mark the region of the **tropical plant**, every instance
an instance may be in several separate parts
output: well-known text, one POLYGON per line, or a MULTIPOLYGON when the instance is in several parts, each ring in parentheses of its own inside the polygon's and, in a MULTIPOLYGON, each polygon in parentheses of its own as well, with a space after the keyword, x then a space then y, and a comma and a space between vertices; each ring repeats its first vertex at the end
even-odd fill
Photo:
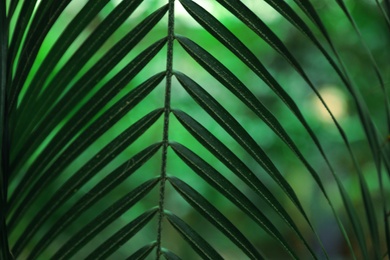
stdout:
POLYGON ((87 0, 37 1, 0 0, 1 152, 1 259, 160 259, 195 259, 332 258, 387 259, 390 246, 389 174, 390 170, 389 146, 390 120, 388 82, 390 75, 390 40, 389 1, 239 0, 87 0))

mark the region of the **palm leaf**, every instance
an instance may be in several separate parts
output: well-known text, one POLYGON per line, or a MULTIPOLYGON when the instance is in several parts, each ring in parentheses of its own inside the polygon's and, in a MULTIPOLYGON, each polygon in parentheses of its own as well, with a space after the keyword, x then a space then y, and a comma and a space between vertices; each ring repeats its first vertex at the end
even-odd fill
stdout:
POLYGON ((250 258, 255 259, 263 259, 263 257, 250 242, 243 235, 239 230, 235 228, 233 224, 220 212, 210 203, 198 193, 187 184, 179 179, 174 177, 168 179, 173 186, 186 200, 190 204, 230 239, 250 258))
MULTIPOLYGON (((146 212, 128 224, 101 245, 90 255, 85 259, 105 259, 111 254, 117 250, 117 249, 122 243, 127 241, 149 222, 157 211, 157 209, 153 209, 146 212)), ((146 252, 141 251, 143 256, 147 251, 150 251, 150 246, 143 249, 146 251, 146 252)))
POLYGON ((189 226, 182 220, 178 217, 170 212, 165 212, 165 214, 168 220, 178 232, 180 232, 182 235, 191 245, 198 253, 202 258, 207 259, 223 259, 204 239, 200 236, 189 226))
POLYGON ((378 38, 389 33, 388 1, 358 2, 352 10, 348 2, 340 0, 320 6, 309 1, 158 0, 34 1, 0 0, 0 197, 0 259, 141 259, 158 258, 175 259, 352 258, 377 259, 388 257, 390 241, 388 196, 390 179, 389 140, 390 120, 388 51, 389 37, 378 38), (334 85, 348 102, 348 114, 340 115, 323 89, 323 84, 334 85), (325 110, 332 124, 314 112, 318 106, 325 110), (348 39, 356 39, 362 44, 352 50, 348 39), (328 14, 338 17, 339 26, 329 22, 328 14), (273 18, 269 21, 262 9, 267 7, 273 18), (346 42, 339 41, 342 28, 351 28, 342 35, 346 42), (365 20, 357 12, 364 9, 365 20), (360 62, 372 70, 358 67, 360 62))

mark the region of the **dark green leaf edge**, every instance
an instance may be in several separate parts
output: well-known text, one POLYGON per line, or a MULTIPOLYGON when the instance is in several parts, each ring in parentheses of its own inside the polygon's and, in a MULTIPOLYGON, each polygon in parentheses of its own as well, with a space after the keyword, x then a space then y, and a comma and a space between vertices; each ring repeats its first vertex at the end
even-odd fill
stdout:
POLYGON ((390 32, 390 20, 389 16, 390 14, 387 14, 385 10, 383 5, 387 4, 385 2, 382 6, 378 0, 375 0, 376 3, 384 19, 389 30, 390 32))
POLYGON ((347 213, 351 222, 350 222, 352 226, 356 236, 356 238, 362 251, 364 258, 365 259, 369 259, 367 246, 365 242, 365 237, 364 230, 358 217, 358 215, 349 196, 337 175, 335 175, 335 179, 337 183, 343 202, 343 203, 346 208, 347 213))
MULTIPOLYGON (((33 259, 41 253, 56 237, 80 216, 84 212, 129 177, 158 151, 161 146, 161 142, 150 146, 140 152, 124 163, 104 178, 97 184, 86 194, 81 198, 60 217, 51 227, 30 252, 29 259, 33 259)), ((35 222, 33 220, 31 229, 37 229, 35 222)), ((35 234, 30 232, 31 236, 35 234)))
MULTIPOLYGON (((379 175, 379 182, 381 194, 382 202, 383 204, 382 213, 384 221, 384 226, 385 230, 384 231, 386 239, 386 244, 387 252, 386 252, 384 257, 389 254, 390 248, 390 224, 389 226, 390 218, 390 211, 388 205, 388 200, 384 185, 384 180, 383 180, 385 176, 381 173, 379 175)), ((388 172, 390 172, 389 169, 388 172)))
POLYGON ((101 231, 107 227, 111 223, 128 210, 139 201, 153 189, 159 181, 159 177, 152 179, 145 182, 123 197, 114 203, 113 203, 111 207, 105 210, 100 214, 73 236, 56 252, 52 259, 68 259, 72 256, 101 231))
MULTIPOLYGON (((12 18, 16 8, 19 2, 19 0, 11 0, 9 5, 8 14, 9 19, 7 20, 10 20, 12 18)), ((5 8, 4 10, 6 10, 5 8)))
POLYGON ((122 228, 103 243, 89 255, 84 259, 89 260, 106 259, 119 248, 130 239, 150 221, 154 216, 158 210, 158 208, 154 208, 145 212, 129 223, 122 228))
MULTIPOLYGON (((8 131, 7 100, 7 75, 8 71, 7 64, 8 40, 8 35, 6 9, 6 5, 5 1, 1 1, 0 4, 0 150, 0 198, 1 202, 5 204, 7 200, 7 196, 9 172, 9 162, 9 158, 8 135, 8 131)), ((2 213, 0 213, 1 219, 5 216, 2 209, 2 213)))
POLYGON ((164 214, 170 223, 181 235, 199 255, 202 259, 217 260, 221 260, 224 258, 205 240, 194 230, 180 218, 169 211, 165 210, 164 214))
POLYGON ((8 130, 9 128, 8 123, 6 102, 7 98, 7 63, 8 41, 7 16, 6 11, 6 1, 0 1, 0 209, 1 207, 0 216, 0 259, 13 259, 9 249, 9 242, 6 219, 7 213, 7 202, 9 165, 9 161, 8 130))
MULTIPOLYGON (((278 230, 272 223, 248 198, 220 173, 196 154, 184 146, 178 143, 170 143, 171 147, 178 156, 197 174, 213 187, 216 189, 239 208, 252 219, 265 231, 272 237, 277 240, 294 259, 298 259, 292 248, 288 244, 278 230)), ((310 252, 315 259, 316 257, 313 251, 312 252, 310 247, 299 232, 295 224, 284 211, 278 213, 284 220, 298 235, 310 252)), ((281 208, 281 205, 272 205, 273 208, 281 208)), ((263 197, 270 205, 271 203, 269 200, 263 196, 263 197)))
POLYGON ((196 210, 201 214, 213 225, 218 229, 235 244, 249 257, 253 259, 264 259, 264 258, 239 230, 219 211, 202 196, 196 191, 187 184, 181 180, 173 176, 168 178, 168 180, 172 185, 177 192, 196 210))
POLYGON ((389 222, 390 216, 390 212, 387 207, 384 207, 383 218, 384 216, 385 222, 385 226, 384 224, 385 230, 386 242, 387 248, 386 252, 384 254, 383 258, 384 260, 386 256, 389 256, 390 248, 390 227, 389 222))
MULTIPOLYGON (((32 15, 37 2, 36 0, 33 0, 29 1, 24 1, 20 10, 12 35, 10 35, 11 39, 11 43, 9 44, 8 61, 8 67, 11 68, 13 67, 13 63, 15 60, 16 56, 21 44, 23 36, 27 30, 26 30, 28 25, 31 20, 32 15)), ((10 23, 12 19, 9 19, 8 23, 10 23)), ((11 75, 11 71, 10 74, 8 75, 11 75)))

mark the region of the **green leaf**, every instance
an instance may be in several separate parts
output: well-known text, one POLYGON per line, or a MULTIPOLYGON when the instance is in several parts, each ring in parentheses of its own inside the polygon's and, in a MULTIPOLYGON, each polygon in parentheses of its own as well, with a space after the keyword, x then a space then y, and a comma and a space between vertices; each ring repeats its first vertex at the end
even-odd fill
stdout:
POLYGON ((128 210, 136 203, 152 190, 152 188, 159 182, 159 178, 155 178, 145 182, 123 197, 112 204, 112 206, 107 209, 100 214, 92 220, 86 225, 63 245, 61 247, 52 258, 56 259, 67 259, 73 255, 82 248, 82 246, 88 242, 107 226, 111 222, 128 210))
MULTIPOLYGON (((214 77, 219 81, 242 101, 249 108, 271 128, 280 138, 296 155, 305 166, 319 187, 321 191, 329 203, 330 206, 334 212, 334 207, 316 170, 311 166, 307 160, 302 154, 299 149, 277 120, 267 109, 246 87, 242 82, 221 63, 205 50, 198 45, 187 38, 179 36, 176 37, 180 43, 192 57, 214 77)), ((284 182, 283 177, 277 178, 271 175, 290 197, 308 221, 307 216, 299 202, 298 199, 294 198, 294 193, 284 182)), ((349 149, 349 144, 343 131, 337 122, 335 121, 337 126, 345 141, 349 149)), ((338 216, 335 216, 342 231, 344 229, 338 216)), ((276 172, 274 169, 264 168, 268 173, 272 172, 276 172)), ((257 155, 252 157, 257 159, 257 155)), ((334 175, 332 168, 331 170, 332 174, 334 175)), ((339 182, 338 186, 342 184, 339 182)), ((342 188, 340 187, 340 193, 342 188)))
MULTIPOLYGON (((163 111, 162 109, 157 109, 142 118, 123 132, 117 137, 103 148, 96 155, 83 165, 83 167, 73 174, 71 178, 64 183, 52 197, 49 202, 44 205, 42 209, 35 217, 35 221, 31 221, 31 225, 38 226, 44 222, 51 214, 74 194, 73 190, 77 190, 80 188, 118 155, 154 124, 161 115, 163 111)), ((21 203, 22 206, 17 208, 10 219, 10 227, 16 225, 23 213, 28 209, 31 204, 43 190, 44 186, 49 181, 47 177, 43 176, 42 182, 37 182, 37 187, 33 188, 21 203)), ((33 231, 33 229, 26 229, 25 234, 15 246, 15 252, 19 252, 25 243, 24 237, 29 233, 33 231)))
POLYGON ((187 184, 181 180, 175 177, 169 177, 168 180, 172 185, 189 204, 201 214, 211 223, 223 233, 245 253, 249 257, 253 259, 265 259, 256 249, 234 225, 219 211, 209 202, 196 191, 187 184))
MULTIPOLYGON (((311 128, 304 118, 298 107, 293 100, 279 84, 264 66, 248 48, 232 33, 215 18, 198 5, 191 1, 187 0, 181 0, 184 6, 191 15, 207 30, 225 46, 230 50, 271 88, 289 108, 292 111, 302 124, 310 135, 321 153, 327 161, 325 154, 316 136, 311 128)), ((283 2, 280 4, 285 7, 283 2)), ((306 32, 306 27, 303 28, 306 32)))
MULTIPOLYGON (((104 178, 97 184, 86 194, 81 198, 60 217, 52 226, 40 240, 36 246, 32 249, 29 257, 32 258, 36 257, 45 248, 64 230, 84 212, 94 204, 96 203, 110 192, 117 186, 132 175, 135 171, 150 159, 158 150, 161 146, 161 144, 156 144, 148 147, 124 163, 104 178)), ((28 228, 30 236, 34 235, 34 230, 38 229, 42 213, 36 216, 37 222, 33 221, 28 228)), ((24 240, 28 240, 25 236, 24 240)))
MULTIPOLYGON (((271 222, 255 205, 230 182, 225 177, 219 173, 210 165, 194 153, 181 144, 175 143, 170 143, 172 148, 186 164, 192 168, 198 175, 204 179, 211 185, 249 216, 264 230, 270 235, 274 237, 286 250, 294 258, 298 258, 274 225, 271 222)), ((303 241, 309 250, 311 250, 299 232, 295 224, 282 207, 273 197, 269 198, 263 195, 263 197, 271 206, 275 208, 287 224, 294 229, 303 241)), ((313 252, 310 253, 315 257, 313 252)), ((262 190, 259 186, 260 190, 262 190)))
MULTIPOLYGON (((179 81, 186 90, 205 111, 210 115, 236 140, 279 184, 286 192, 291 192, 287 195, 296 203, 309 224, 312 230, 316 233, 313 227, 302 208, 296 196, 292 191, 291 187, 284 181, 284 177, 282 176, 262 149, 256 143, 256 142, 245 130, 217 101, 195 82, 185 75, 176 71, 175 74, 179 81)), ((284 211, 282 206, 274 206, 279 204, 268 190, 263 184, 253 184, 257 182, 252 179, 251 184, 253 189, 264 197, 268 203, 272 206, 295 231, 300 237, 301 235, 293 224, 291 226, 292 221, 286 219, 289 219, 288 214, 284 211)), ((242 162, 238 163, 238 158, 233 160, 232 161, 233 153, 230 153, 228 162, 235 162, 231 164, 237 167, 236 173, 243 171, 239 175, 241 179, 248 183, 246 179, 250 171, 242 162)), ((211 141, 207 141, 206 143, 211 143, 211 141)), ((210 136, 209 134, 202 136, 210 136)), ((312 250, 307 246, 310 251, 312 250)), ((228 156, 222 156, 223 158, 228 156)), ((305 240, 301 237, 304 242, 305 240)))
MULTIPOLYGON (((45 149, 45 153, 40 154, 40 162, 35 170, 40 170, 39 168, 46 164, 51 157, 46 154, 54 154, 65 145, 67 141, 79 131, 84 126, 90 122, 91 118, 97 114, 111 99, 115 97, 118 92, 125 87, 132 78, 153 58, 153 54, 155 54, 162 48, 165 43, 165 39, 163 39, 153 44, 138 56, 124 68, 113 78, 108 82, 73 116, 56 136, 57 140, 60 139, 60 143, 53 140, 45 149)), ((69 111, 67 109, 71 109, 74 105, 81 101, 80 97, 76 97, 82 93, 76 92, 70 92, 66 98, 56 106, 48 118, 50 118, 50 123, 41 125, 33 133, 34 138, 29 138, 25 143, 22 149, 16 157, 16 161, 20 164, 24 162, 28 157, 44 140, 53 129, 69 111)), ((143 85, 147 94, 157 85, 158 81, 162 81, 163 73, 160 73, 143 85)), ((142 91, 139 96, 138 103, 144 98, 142 91)), ((15 170, 16 165, 11 165, 11 169, 15 170)), ((84 89, 80 86, 77 91, 84 89)), ((88 93, 83 93, 82 96, 88 93)))
MULTIPOLYGON (((21 51, 16 72, 13 76, 14 80, 9 90, 9 106, 8 113, 14 112, 17 106, 17 100, 22 88, 29 73, 44 39, 56 20, 67 6, 71 0, 65 0, 58 3, 52 0, 49 0, 44 3, 39 5, 27 33, 25 41, 21 51)), ((8 65, 12 68, 13 63, 8 65)))
POLYGON ((271 113, 249 90, 240 80, 221 63, 204 49, 189 39, 181 36, 177 36, 178 41, 195 60, 235 95, 249 108, 280 137, 281 140, 293 151, 306 167, 316 181, 323 193, 326 193, 317 173, 316 172, 307 161, 301 153, 291 138, 278 121, 271 113))
POLYGON ((181 0, 181 2, 186 9, 191 15, 195 19, 209 32, 231 51, 257 75, 272 89, 297 117, 302 123, 318 146, 320 147, 319 143, 313 132, 302 115, 296 104, 286 92, 258 59, 243 43, 220 22, 201 7, 194 2, 189 0, 181 0))
MULTIPOLYGON (((52 94, 48 93, 44 95, 48 98, 44 100, 44 104, 37 104, 41 109, 32 117, 32 123, 25 125, 26 131, 32 131, 38 138, 31 138, 27 140, 20 140, 25 142, 20 151, 15 150, 20 153, 16 155, 16 160, 23 162, 23 156, 20 160, 20 154, 25 155, 27 151, 36 149, 38 143, 58 125, 65 116, 79 103, 83 100, 101 78, 105 75, 120 61, 118 57, 111 52, 118 53, 117 47, 121 50, 121 46, 114 46, 114 49, 105 56, 79 80, 67 94, 50 110, 46 105, 51 105, 56 101, 51 99, 52 94), (43 118, 43 122, 49 121, 49 124, 40 124, 39 117, 43 118), (44 114, 40 114, 40 111, 44 111, 44 114), (50 111, 47 115, 46 109, 50 111)), ((95 104, 94 107, 101 108, 110 100, 134 78, 152 59, 161 49, 164 45, 167 39, 161 39, 150 46, 137 56, 109 81, 101 87, 97 93, 89 101, 88 105, 95 104)), ((134 47, 135 43, 134 41, 126 41, 127 45, 124 47, 134 47)), ((123 57, 128 50, 126 48, 119 52, 119 57, 123 57)), ((55 93, 53 97, 57 98, 60 93, 55 93)), ((19 148, 19 142, 15 142, 16 147, 19 148)), ((57 84, 56 89, 61 90, 57 84)))
MULTIPOLYGON (((15 10, 17 5, 18 5, 19 1, 20 0, 11 0, 9 6, 9 12, 8 14, 10 18, 13 16, 15 10)), ((3 9, 6 10, 6 8, 3 9)))
POLYGON ((140 102, 160 83, 165 74, 161 73, 154 76, 130 92, 104 113, 86 129, 63 151, 62 150, 65 145, 73 139, 71 138, 79 132, 90 120, 90 116, 94 115, 97 108, 93 106, 97 101, 88 103, 81 108, 79 112, 70 120, 67 123, 39 157, 29 169, 29 174, 24 175, 21 181, 10 199, 11 206, 16 203, 23 193, 27 192, 26 187, 33 181, 33 177, 37 178, 36 176, 45 168, 52 158, 44 156, 48 154, 53 156, 57 153, 61 153, 52 163, 48 170, 42 171, 40 179, 36 185, 43 185, 39 183, 47 181, 56 176, 56 174, 60 174, 62 170, 88 147, 92 144, 105 132, 109 129, 140 102))
POLYGON ((179 217, 168 211, 163 212, 171 224, 182 236, 191 246, 199 255, 203 259, 208 259, 212 260, 217 259, 223 259, 215 250, 212 246, 203 239, 200 235, 181 219, 179 217))
POLYGON ((383 216, 385 220, 385 224, 384 226, 385 230, 386 244, 387 248, 387 252, 385 253, 385 257, 386 255, 388 256, 389 254, 390 242, 390 227, 389 223, 390 215, 390 211, 387 211, 385 206, 383 214, 383 216))
MULTIPOLYGON (((61 84, 62 81, 75 76, 90 58, 128 17, 133 13, 136 8, 140 5, 143 0, 123 0, 109 15, 78 49, 63 68, 52 81, 54 84, 61 84)), ((46 21, 53 21, 53 14, 58 16, 62 11, 62 10, 70 0, 66 0, 58 4, 53 3, 55 10, 48 10, 50 15, 44 16, 38 25, 34 26, 34 20, 30 27, 40 29, 39 38, 35 37, 30 40, 27 38, 25 47, 21 54, 22 58, 26 57, 26 59, 20 59, 20 63, 24 65, 15 73, 17 81, 14 83, 15 87, 14 95, 12 92, 10 105, 13 106, 17 95, 18 95, 31 68, 33 59, 37 53, 44 38, 52 24, 46 21)), ((39 5, 44 7, 48 7, 48 5, 39 5)))
MULTIPOLYGON (((30 1, 26 1, 24 2, 17 20, 14 31, 12 33, 12 39, 10 45, 9 51, 10 55, 9 63, 9 67, 12 67, 12 64, 16 57, 17 51, 20 47, 21 42, 26 29, 30 19, 26 19, 26 17, 31 17, 37 2, 36 0, 32 0, 30 1)), ((4 9, 5 11, 5 6, 4 9)))
MULTIPOLYGON (((150 31, 157 23, 167 11, 167 6, 163 6, 145 19, 117 43, 82 76, 62 98, 58 102, 58 98, 66 85, 71 81, 72 77, 64 78, 59 74, 59 79, 53 79, 51 84, 45 89, 40 98, 32 104, 29 104, 28 96, 34 96, 38 95, 45 75, 37 75, 31 85, 30 89, 37 89, 32 93, 26 93, 26 100, 23 100, 20 113, 25 114, 20 120, 21 124, 25 122, 24 118, 31 116, 27 111, 33 108, 31 106, 39 108, 32 119, 33 124, 25 125, 24 131, 34 130, 35 133, 44 133, 43 136, 51 131, 70 110, 76 105, 82 101, 85 97, 96 85, 105 76, 122 60, 124 56, 132 50, 150 31), (50 118, 50 124, 38 124, 45 121, 45 118, 50 118)), ((156 54, 163 47, 165 40, 162 39, 149 47, 126 66, 113 78, 100 89, 98 93, 117 93, 119 89, 124 87, 124 82, 129 81, 141 70, 145 67, 156 54), (115 88, 109 88, 110 85, 118 86, 115 88)), ((43 64, 41 68, 47 67, 52 68, 52 64, 43 64)), ((79 71, 82 68, 75 68, 75 73, 79 71)), ((15 145, 18 145, 23 139, 17 141, 15 145)), ((30 144, 33 140, 27 140, 26 143, 30 144)), ((68 71, 67 66, 62 69, 68 71)))
MULTIPOLYGON (((20 114, 20 110, 24 109, 30 101, 35 99, 41 91, 41 85, 45 83, 45 81, 52 71, 54 67, 59 61, 71 44, 106 4, 110 0, 98 0, 96 1, 88 2, 80 11, 74 19, 70 23, 47 54, 44 60, 35 74, 33 79, 25 95, 20 107, 17 108, 17 113, 20 114)), ((24 17, 29 17, 21 12, 18 21, 27 22, 24 17)), ((34 1, 28 1, 28 3, 32 3, 34 1)), ((11 47, 16 44, 11 43, 11 47)), ((19 28, 18 24, 15 28, 19 28)))
POLYGON ((217 1, 238 18, 246 25, 257 34, 274 49, 282 55, 297 71, 310 85, 311 83, 306 74, 302 68, 290 52, 283 43, 272 31, 262 20, 258 17, 245 5, 240 1, 218 0, 217 1))
MULTIPOLYGON (((95 250, 91 254, 85 258, 86 260, 105 259, 118 249, 122 244, 126 242, 131 238, 151 220, 158 210, 155 208, 150 210, 149 210, 142 214, 122 228, 103 243, 95 250)), ((143 252, 140 257, 145 253, 143 252)))
POLYGON ((362 250, 363 256, 368 259, 368 251, 367 246, 365 240, 365 236, 363 228, 358 217, 358 215, 347 192, 345 190, 338 176, 336 176, 336 180, 338 184, 339 189, 348 215, 350 220, 361 250, 362 250))
MULTIPOLYGON (((206 129, 199 123, 182 111, 173 110, 174 114, 186 129, 215 156, 246 182, 250 186, 257 192, 268 198, 272 197, 265 187, 251 171, 235 156, 233 152, 228 149, 223 143, 216 138, 206 129)), ((299 209, 301 206, 299 200, 289 184, 282 176, 270 160, 269 165, 265 165, 264 168, 285 192, 299 209)), ((269 157, 259 157, 263 160, 265 160, 269 157)))

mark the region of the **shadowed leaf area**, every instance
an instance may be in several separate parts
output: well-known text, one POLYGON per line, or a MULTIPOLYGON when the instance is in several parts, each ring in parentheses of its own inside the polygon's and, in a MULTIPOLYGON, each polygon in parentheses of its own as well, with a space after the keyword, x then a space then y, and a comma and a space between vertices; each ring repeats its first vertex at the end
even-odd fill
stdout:
POLYGON ((308 0, 89 0, 38 1, 0 0, 0 260, 25 259, 232 259, 388 259, 390 246, 390 62, 390 2, 386 0, 340 0, 330 1, 308 0))

